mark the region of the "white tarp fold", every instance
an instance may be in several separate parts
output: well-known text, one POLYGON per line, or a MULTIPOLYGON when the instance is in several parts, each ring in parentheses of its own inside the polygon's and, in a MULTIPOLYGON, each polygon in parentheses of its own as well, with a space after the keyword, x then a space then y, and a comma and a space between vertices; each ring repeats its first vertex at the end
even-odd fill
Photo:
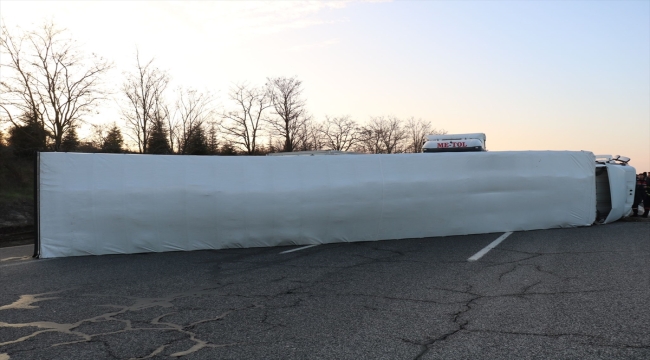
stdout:
POLYGON ((288 245, 302 245, 348 241, 365 241, 527 230, 592 225, 596 212, 594 155, 589 152, 546 151, 334 156, 258 157, 183 156, 51 153, 41 153, 39 181, 40 256, 44 258, 70 256, 288 245))

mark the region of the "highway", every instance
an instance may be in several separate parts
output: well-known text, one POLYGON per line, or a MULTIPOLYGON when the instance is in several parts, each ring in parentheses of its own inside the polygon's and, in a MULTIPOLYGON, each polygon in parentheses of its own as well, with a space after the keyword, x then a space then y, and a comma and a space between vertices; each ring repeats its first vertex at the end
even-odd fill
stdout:
POLYGON ((650 221, 620 221, 613 224, 592 227, 373 242, 331 244, 306 247, 263 248, 125 255, 92 256, 41 260, 31 259, 32 246, 0 248, 0 359, 134 359, 147 358, 222 359, 650 359, 650 221), (468 261, 502 236, 502 240, 477 258, 468 261))

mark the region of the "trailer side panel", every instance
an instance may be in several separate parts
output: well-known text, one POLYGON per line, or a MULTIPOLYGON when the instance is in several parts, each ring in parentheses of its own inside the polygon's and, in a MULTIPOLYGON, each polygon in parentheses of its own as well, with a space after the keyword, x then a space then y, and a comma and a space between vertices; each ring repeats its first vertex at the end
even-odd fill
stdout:
POLYGON ((568 227, 592 225, 596 212, 594 156, 589 152, 547 151, 521 152, 450 153, 433 156, 421 154, 295 157, 248 157, 133 155, 113 154, 42 153, 39 178, 40 256, 50 257, 289 245, 303 245, 352 241, 369 241, 568 227))

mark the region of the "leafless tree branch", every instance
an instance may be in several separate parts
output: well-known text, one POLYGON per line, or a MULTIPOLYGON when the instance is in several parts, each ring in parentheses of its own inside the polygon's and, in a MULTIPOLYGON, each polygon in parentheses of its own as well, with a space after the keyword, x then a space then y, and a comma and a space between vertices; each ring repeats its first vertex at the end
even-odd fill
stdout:
POLYGON ((152 125, 156 118, 168 115, 168 110, 163 96, 169 82, 169 78, 168 74, 153 65, 153 58, 146 63, 142 63, 139 55, 139 51, 136 51, 136 67, 133 72, 126 74, 126 78, 122 87, 122 91, 127 101, 121 111, 127 127, 130 131, 129 135, 136 143, 140 153, 147 153, 147 146, 152 125))
POLYGON ((177 91, 177 98, 175 106, 175 117, 177 121, 176 131, 178 140, 177 142, 179 154, 187 154, 189 140, 197 129, 212 119, 215 113, 213 106, 214 99, 211 94, 198 92, 197 90, 188 88, 179 88, 177 91))
POLYGON ((271 99, 275 116, 270 118, 268 122, 270 126, 271 135, 281 137, 284 141, 283 151, 290 152, 300 147, 301 138, 305 135, 300 133, 305 127, 306 122, 310 120, 305 108, 305 101, 302 97, 302 82, 295 77, 289 78, 281 77, 269 78, 267 82, 267 89, 271 95, 271 99))
POLYGON ((91 112, 99 101, 105 100, 106 94, 100 81, 102 76, 111 68, 112 64, 94 55, 89 57, 81 53, 77 48, 74 41, 67 37, 66 29, 57 29, 53 23, 46 23, 40 30, 23 33, 16 37, 3 25, 0 40, 0 50, 4 56, 1 66, 3 70, 3 79, 0 85, 2 92, 0 99, 1 107, 10 122, 15 125, 16 114, 31 114, 51 136, 54 150, 59 151, 64 134, 83 120, 83 116, 91 112))
POLYGON ((231 142, 239 147, 249 155, 257 153, 258 149, 258 145, 257 141, 261 133, 262 129, 263 120, 268 120, 267 116, 267 110, 273 106, 268 88, 258 88, 252 87, 246 84, 238 84, 231 87, 228 97, 234 105, 232 110, 224 112, 222 116, 225 121, 222 128, 224 132, 231 142))
POLYGON ((359 142, 361 133, 358 124, 352 120, 349 116, 332 117, 326 116, 326 119, 321 130, 323 135, 325 148, 326 147, 332 150, 343 151, 348 151, 359 142))
POLYGON ((363 151, 378 154, 388 154, 404 152, 404 141, 407 137, 407 133, 398 117, 392 116, 371 117, 367 125, 363 126, 361 130, 360 144, 363 151))

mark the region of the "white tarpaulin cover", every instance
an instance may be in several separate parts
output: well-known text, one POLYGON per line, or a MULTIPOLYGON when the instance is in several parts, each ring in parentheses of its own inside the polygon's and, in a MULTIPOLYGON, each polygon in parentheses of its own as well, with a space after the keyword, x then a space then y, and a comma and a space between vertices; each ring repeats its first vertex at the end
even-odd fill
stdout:
POLYGON ((592 225, 596 214, 594 155, 589 152, 545 151, 491 152, 383 155, 250 157, 133 155, 113 154, 40 153, 39 206, 40 256, 44 258, 68 256, 292 245, 411 238, 569 227, 592 225))

